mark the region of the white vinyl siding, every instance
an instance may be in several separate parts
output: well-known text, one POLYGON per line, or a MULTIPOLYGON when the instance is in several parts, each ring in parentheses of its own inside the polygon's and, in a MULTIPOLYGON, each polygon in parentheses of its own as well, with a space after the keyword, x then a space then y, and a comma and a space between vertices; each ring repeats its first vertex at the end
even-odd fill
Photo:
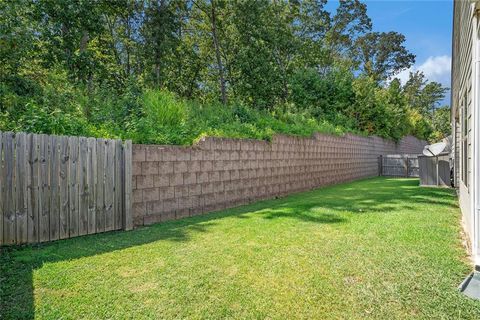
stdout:
POLYGON ((472 184, 472 157, 473 153, 472 142, 472 126, 473 122, 472 113, 472 99, 473 95, 472 88, 473 54, 473 38, 475 29, 473 16, 472 3, 468 1, 454 0, 454 12, 452 66, 452 114, 451 118, 454 123, 453 129, 455 148, 455 174, 456 176, 459 200, 466 231, 470 240, 473 240, 472 184))

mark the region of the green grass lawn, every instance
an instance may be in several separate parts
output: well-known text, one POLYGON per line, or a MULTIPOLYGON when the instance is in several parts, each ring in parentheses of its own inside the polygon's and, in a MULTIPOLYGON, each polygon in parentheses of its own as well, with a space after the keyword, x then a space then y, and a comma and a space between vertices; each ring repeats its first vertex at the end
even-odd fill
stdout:
POLYGON ((58 319, 132 319, 181 318, 292 319, 356 319, 370 318, 383 319, 427 318, 434 319, 480 319, 480 302, 468 299, 457 292, 457 286, 471 269, 461 242, 460 214, 453 190, 418 187, 418 180, 376 178, 317 190, 225 211, 147 227, 128 232, 117 232, 71 239, 38 246, 4 249, 1 256, 0 319, 21 318, 58 319))

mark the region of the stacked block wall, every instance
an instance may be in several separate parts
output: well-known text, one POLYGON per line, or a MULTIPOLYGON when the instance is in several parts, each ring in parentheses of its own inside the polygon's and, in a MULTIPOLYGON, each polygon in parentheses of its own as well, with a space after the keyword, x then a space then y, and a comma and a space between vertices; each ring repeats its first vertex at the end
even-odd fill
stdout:
POLYGON ((237 206, 263 199, 267 199, 324 186, 378 175, 378 156, 384 154, 411 153, 421 153, 425 143, 413 137, 406 137, 398 143, 376 137, 364 137, 351 135, 339 136, 317 134, 310 138, 276 135, 271 142, 243 139, 205 138, 193 147, 148 145, 133 145, 133 201, 134 223, 137 226, 186 217, 237 206))

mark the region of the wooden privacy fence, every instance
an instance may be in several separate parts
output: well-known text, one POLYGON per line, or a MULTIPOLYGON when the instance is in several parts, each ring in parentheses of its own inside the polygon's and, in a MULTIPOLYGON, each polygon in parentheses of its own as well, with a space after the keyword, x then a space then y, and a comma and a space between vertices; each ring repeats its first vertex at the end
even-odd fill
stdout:
POLYGON ((67 238, 115 230, 132 228, 131 205, 131 164, 132 148, 131 141, 110 140, 80 137, 69 137, 7 132, 0 134, 0 244, 11 244, 34 243, 67 238))
POLYGON ((412 154, 398 154, 394 155, 384 155, 379 157, 379 175, 383 176, 396 177, 419 177, 419 170, 418 155, 412 154))
POLYGON ((447 153, 443 153, 435 157, 424 156, 424 155, 417 157, 421 168, 420 171, 420 186, 445 186, 450 187, 452 183, 451 182, 451 174, 450 155, 447 153))

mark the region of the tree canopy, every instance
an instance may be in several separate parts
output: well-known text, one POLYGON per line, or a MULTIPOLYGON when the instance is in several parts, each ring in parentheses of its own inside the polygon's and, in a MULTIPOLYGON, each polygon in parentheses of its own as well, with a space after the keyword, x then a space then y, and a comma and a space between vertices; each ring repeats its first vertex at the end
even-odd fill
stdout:
POLYGON ((428 81, 421 72, 412 73, 405 85, 394 79, 397 73, 414 65, 415 57, 405 46, 405 36, 397 32, 374 32, 365 4, 358 0, 340 0, 334 13, 325 8, 327 0, 253 0, 137 0, 97 1, 19 0, 0 2, 0 129, 127 138, 140 142, 191 143, 195 135, 235 132, 220 129, 234 124, 250 122, 251 132, 283 130, 301 119, 316 129, 326 127, 396 139, 411 133, 422 139, 434 139, 446 135, 449 129, 435 114, 445 115, 445 111, 436 112, 447 91, 441 84, 428 81), (232 123, 208 121, 199 126, 200 111, 215 108, 220 115, 229 110, 232 123), (189 106, 177 112, 176 104, 189 106), (173 134, 191 138, 169 138, 173 134), (284 123, 272 127, 270 121, 284 123), (190 129, 182 128, 189 121, 190 129))

